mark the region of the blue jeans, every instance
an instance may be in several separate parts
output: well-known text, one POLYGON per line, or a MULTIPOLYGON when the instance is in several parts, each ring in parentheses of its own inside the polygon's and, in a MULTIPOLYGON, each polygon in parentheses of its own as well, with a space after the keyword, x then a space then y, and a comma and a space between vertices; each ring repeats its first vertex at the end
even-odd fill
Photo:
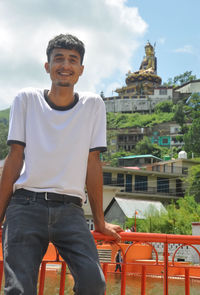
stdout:
POLYGON ((74 292, 77 295, 103 295, 105 291, 105 280, 99 262, 96 247, 92 236, 89 230, 81 207, 72 203, 59 202, 42 200, 27 196, 14 194, 8 207, 6 213, 6 219, 3 230, 3 246, 4 264, 5 282, 4 295, 37 295, 37 283, 40 264, 50 241, 54 244, 70 269, 75 281, 74 292))

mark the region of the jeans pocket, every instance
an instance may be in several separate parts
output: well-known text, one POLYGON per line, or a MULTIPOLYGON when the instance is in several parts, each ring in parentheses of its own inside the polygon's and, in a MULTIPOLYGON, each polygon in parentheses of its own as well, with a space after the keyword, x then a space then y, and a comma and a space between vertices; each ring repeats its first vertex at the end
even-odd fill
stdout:
POLYGON ((16 205, 29 205, 30 203, 30 199, 28 198, 22 197, 24 198, 18 197, 13 197, 15 198, 11 198, 11 200, 9 204, 9 206, 16 205))

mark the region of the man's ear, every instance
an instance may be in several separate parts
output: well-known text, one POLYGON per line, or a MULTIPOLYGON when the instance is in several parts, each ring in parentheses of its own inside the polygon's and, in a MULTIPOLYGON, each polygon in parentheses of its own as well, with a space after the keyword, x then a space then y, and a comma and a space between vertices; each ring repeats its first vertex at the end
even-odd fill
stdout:
POLYGON ((46 72, 49 73, 50 71, 49 67, 49 63, 47 61, 44 65, 46 72))
POLYGON ((81 65, 80 73, 80 77, 83 73, 84 69, 84 65, 81 65))

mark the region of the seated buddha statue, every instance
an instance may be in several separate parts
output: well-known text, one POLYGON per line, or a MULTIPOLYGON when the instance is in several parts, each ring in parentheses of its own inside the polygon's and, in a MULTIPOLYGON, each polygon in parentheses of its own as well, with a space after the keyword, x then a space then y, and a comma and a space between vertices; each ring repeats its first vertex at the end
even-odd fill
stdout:
POLYGON ((145 52, 146 54, 140 66, 139 73, 146 72, 147 72, 151 73, 156 74, 156 60, 154 48, 148 41, 145 47, 145 52))

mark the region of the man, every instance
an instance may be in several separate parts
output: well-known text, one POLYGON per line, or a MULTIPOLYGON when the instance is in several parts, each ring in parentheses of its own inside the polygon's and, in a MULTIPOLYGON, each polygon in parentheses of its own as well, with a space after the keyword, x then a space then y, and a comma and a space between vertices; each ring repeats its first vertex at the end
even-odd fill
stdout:
POLYGON ((74 92, 74 86, 83 72, 84 68, 82 64, 85 50, 82 42, 75 37, 67 34, 57 36, 49 42, 47 49, 47 61, 45 65, 46 71, 50 76, 52 82, 50 91, 30 88, 21 90, 16 97, 11 109, 8 142, 10 146, 10 152, 5 162, 0 185, 0 222, 2 222, 6 211, 6 215, 3 232, 3 242, 5 282, 5 295, 36 295, 36 290, 39 266, 50 241, 56 246, 60 254, 68 264, 75 281, 74 291, 76 295, 103 295, 105 290, 105 282, 99 263, 95 245, 86 223, 81 206, 85 198, 84 186, 86 181, 87 189, 95 226, 95 230, 107 235, 111 235, 117 240, 121 239, 118 232, 122 231, 120 227, 105 222, 102 207, 102 177, 101 164, 99 158, 100 151, 106 150, 105 121, 105 107, 101 97, 88 93, 80 93, 74 92))
POLYGON ((121 271, 121 263, 123 262, 121 254, 121 249, 119 249, 116 256, 116 263, 115 272, 117 272, 118 268, 120 273, 121 271))

